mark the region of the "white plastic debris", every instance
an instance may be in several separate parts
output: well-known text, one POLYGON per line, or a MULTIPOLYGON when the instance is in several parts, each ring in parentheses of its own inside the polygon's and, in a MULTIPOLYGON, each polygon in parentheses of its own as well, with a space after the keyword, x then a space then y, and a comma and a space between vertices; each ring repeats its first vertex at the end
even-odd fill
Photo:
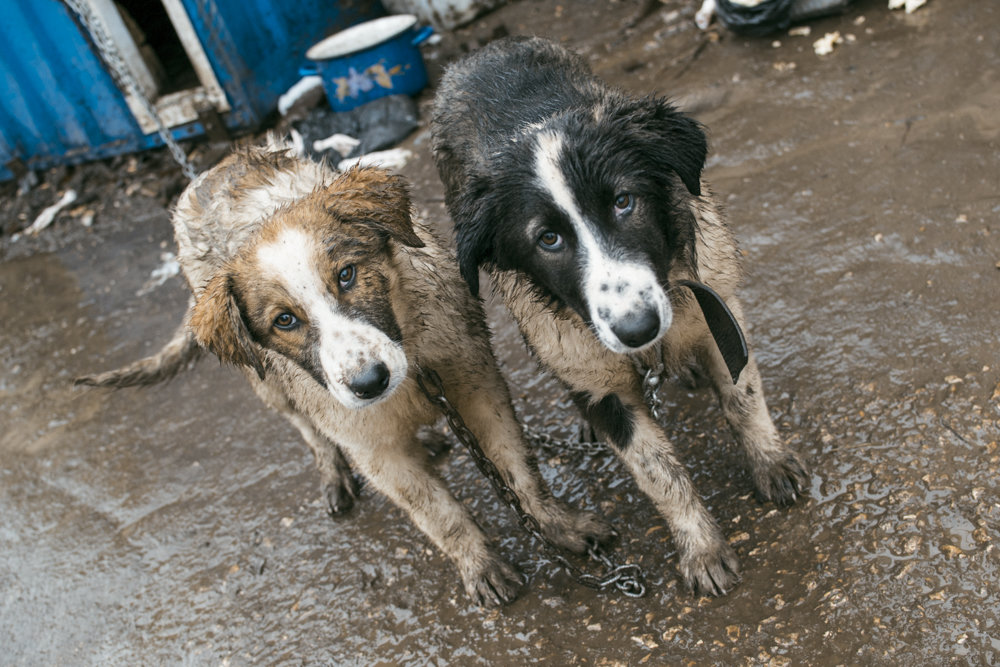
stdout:
POLYGON ((34 221, 32 225, 25 230, 26 234, 35 235, 50 225, 53 221, 58 213, 77 200, 78 195, 75 190, 71 189, 66 191, 59 201, 43 210, 34 221))
POLYGON ((302 78, 287 91, 279 97, 278 104, 278 111, 282 116, 286 116, 293 106, 302 99, 310 94, 322 96, 322 77, 315 75, 310 75, 302 78))
POLYGON ((713 19, 716 9, 716 0, 704 0, 704 1, 700 8, 695 15, 695 21, 697 26, 702 30, 707 30, 713 19))
POLYGON ((407 149, 396 148, 382 151, 377 151, 353 158, 342 160, 338 165, 339 171, 345 171, 354 166, 361 166, 365 167, 369 166, 380 167, 385 169, 396 170, 401 169, 413 155, 412 151, 407 149))
POLYGON ((299 157, 305 157, 305 149, 304 140, 301 134, 296 129, 292 128, 289 132, 291 143, 291 147, 295 155, 299 157))
POLYGON ((888 7, 891 10, 903 8, 907 14, 911 13, 926 4, 927 0, 889 0, 888 7))
POLYGON ((844 41, 839 31, 835 31, 831 33, 827 33, 821 38, 817 40, 813 43, 814 52, 819 56, 823 56, 832 53, 836 45, 838 45, 844 41))
POLYGON ((362 142, 358 139, 345 134, 336 133, 326 138, 314 141, 313 144, 313 151, 319 153, 332 149, 341 155, 344 159, 362 142))
POLYGON ((149 278, 144 284, 141 289, 136 292, 137 296, 141 296, 151 291, 157 287, 163 284, 170 278, 180 273, 180 266, 175 254, 171 252, 165 252, 160 255, 162 264, 154 269, 151 273, 149 278))

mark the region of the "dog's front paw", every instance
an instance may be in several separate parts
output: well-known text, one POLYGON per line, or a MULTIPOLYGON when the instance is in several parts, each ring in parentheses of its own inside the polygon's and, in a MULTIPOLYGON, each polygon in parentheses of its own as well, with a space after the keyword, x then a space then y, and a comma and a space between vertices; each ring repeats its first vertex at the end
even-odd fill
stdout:
POLYGON ((466 591, 480 605, 486 607, 494 607, 512 601, 516 596, 518 591, 524 582, 522 576, 511 566, 496 556, 491 556, 482 566, 462 573, 463 580, 466 591))
POLYGON ((555 544, 574 553, 583 553, 593 546, 607 545, 618 536, 610 523, 598 514, 584 510, 566 508, 565 513, 560 519, 548 523, 542 527, 543 534, 555 544))
POLYGON ((720 542, 712 549, 700 552, 684 554, 680 560, 679 569, 686 585, 691 592, 698 596, 707 595, 720 596, 732 589, 740 581, 740 565, 736 554, 728 544, 720 542))
POLYGON ((360 494, 360 484, 356 476, 349 471, 323 483, 323 494, 326 499, 328 514, 333 518, 337 518, 348 512, 353 506, 360 494))
POLYGON ((754 475, 758 501, 765 502, 770 500, 782 507, 793 505, 800 496, 805 495, 809 482, 808 468, 796 452, 788 452, 786 457, 775 462, 769 467, 756 471, 754 475))

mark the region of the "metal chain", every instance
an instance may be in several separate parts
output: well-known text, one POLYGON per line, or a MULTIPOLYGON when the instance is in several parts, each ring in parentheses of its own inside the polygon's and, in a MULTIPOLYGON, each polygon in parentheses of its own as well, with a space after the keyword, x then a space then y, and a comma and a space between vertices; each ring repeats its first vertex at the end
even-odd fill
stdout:
POLYGON ((658 343, 654 348, 655 365, 647 366, 639 358, 633 358, 633 363, 637 372, 642 378, 642 391, 644 399, 655 421, 660 423, 662 414, 662 399, 658 392, 662 385, 665 368, 662 358, 661 348, 658 343))
POLYGON ((197 174, 183 150, 163 122, 155 107, 145 94, 122 57, 116 45, 110 37, 101 22, 88 5, 80 0, 63 0, 78 17, 90 34, 102 58, 107 65, 120 88, 137 99, 156 124, 157 132, 186 177, 190 180, 194 180, 197 174))
MULTIPOLYGON (((653 349, 653 357, 657 360, 653 366, 647 366, 639 357, 633 357, 633 365, 636 371, 642 378, 641 384, 643 398, 652 415, 657 422, 661 421, 663 400, 659 393, 664 380, 665 366, 662 360, 661 345, 657 344, 653 349)), ((587 456, 598 456, 608 454, 611 449, 602 441, 586 441, 556 440, 550 434, 524 425, 523 430, 526 438, 536 446, 553 454, 574 453, 581 453, 587 456)))
POLYGON ((589 555, 603 564, 608 571, 603 577, 586 573, 562 555, 560 548, 544 535, 537 519, 524 510, 517 495, 503 479, 495 465, 483 452, 474 434, 468 429, 459 413, 445 396, 440 378, 434 370, 423 369, 417 377, 418 384, 427 397, 443 414, 456 437, 467 449, 480 471, 488 480, 501 500, 514 510, 523 529, 545 545, 552 556, 578 583, 596 590, 604 590, 613 585, 627 597, 642 597, 645 593, 644 574, 637 564, 616 565, 607 554, 603 553, 598 545, 591 545, 588 549, 589 555))
POLYGON ((524 426, 523 431, 526 439, 538 449, 543 450, 551 455, 580 454, 589 457, 603 456, 612 452, 605 442, 597 441, 586 441, 558 440, 548 433, 536 428, 524 426))

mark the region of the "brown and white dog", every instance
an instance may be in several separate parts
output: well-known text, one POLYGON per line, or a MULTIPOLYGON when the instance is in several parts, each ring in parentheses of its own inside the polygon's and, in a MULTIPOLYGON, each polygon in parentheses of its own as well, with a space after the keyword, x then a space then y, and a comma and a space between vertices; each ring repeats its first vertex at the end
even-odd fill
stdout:
POLYGON ((611 527, 590 513, 571 509, 550 495, 530 454, 491 349, 481 305, 462 281, 453 255, 427 227, 412 220, 408 190, 402 178, 376 168, 356 168, 339 175, 324 165, 296 157, 288 147, 271 139, 266 146, 241 149, 193 182, 181 196, 173 217, 179 261, 194 296, 183 324, 161 353, 122 369, 77 380, 82 384, 115 387, 154 383, 177 372, 205 346, 223 361, 240 367, 262 400, 294 423, 314 453, 332 513, 349 507, 358 491, 345 456, 378 489, 408 513, 412 520, 457 566, 469 595, 488 605, 513 598, 520 576, 499 557, 471 516, 429 467, 416 431, 439 417, 414 380, 419 369, 433 369, 441 376, 446 397, 458 409, 485 451, 551 540, 578 553, 610 536, 611 527))
POLYGON ((701 126, 657 97, 633 98, 596 79, 583 59, 542 38, 512 38, 496 41, 449 67, 440 83, 432 118, 433 149, 455 226, 461 270, 473 293, 478 293, 479 268, 485 268, 537 359, 566 385, 587 419, 608 440, 668 522, 678 547, 682 579, 695 591, 721 595, 739 579, 739 560, 699 498, 672 445, 646 405, 634 360, 652 368, 661 360, 670 372, 689 377, 694 368, 714 386, 729 424, 746 453, 759 496, 782 505, 790 504, 807 488, 808 478, 802 460, 782 442, 768 413, 757 368, 752 355, 736 383, 697 303, 682 285, 684 281, 705 283, 723 297, 738 322, 744 318, 735 293, 741 278, 738 247, 700 176, 708 150, 701 126))

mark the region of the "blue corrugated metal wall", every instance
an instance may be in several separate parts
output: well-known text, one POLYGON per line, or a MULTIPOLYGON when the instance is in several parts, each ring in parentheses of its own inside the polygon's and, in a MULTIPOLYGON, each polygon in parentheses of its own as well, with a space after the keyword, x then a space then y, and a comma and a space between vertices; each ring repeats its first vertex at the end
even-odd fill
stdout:
MULTIPOLYGON (((157 134, 144 135, 88 38, 66 6, 58 0, 4 0, 0 21, 0 181, 13 176, 3 165, 17 157, 34 169, 141 150, 162 144, 157 134)), ((297 72, 307 48, 327 35, 352 24, 384 13, 378 0, 298 0, 290 3, 279 0, 182 0, 232 108, 225 118, 230 129, 251 129, 258 126, 275 105, 277 97, 298 79, 297 72)), ((183 138, 202 133, 202 128, 195 123, 173 129, 175 137, 183 138)))

